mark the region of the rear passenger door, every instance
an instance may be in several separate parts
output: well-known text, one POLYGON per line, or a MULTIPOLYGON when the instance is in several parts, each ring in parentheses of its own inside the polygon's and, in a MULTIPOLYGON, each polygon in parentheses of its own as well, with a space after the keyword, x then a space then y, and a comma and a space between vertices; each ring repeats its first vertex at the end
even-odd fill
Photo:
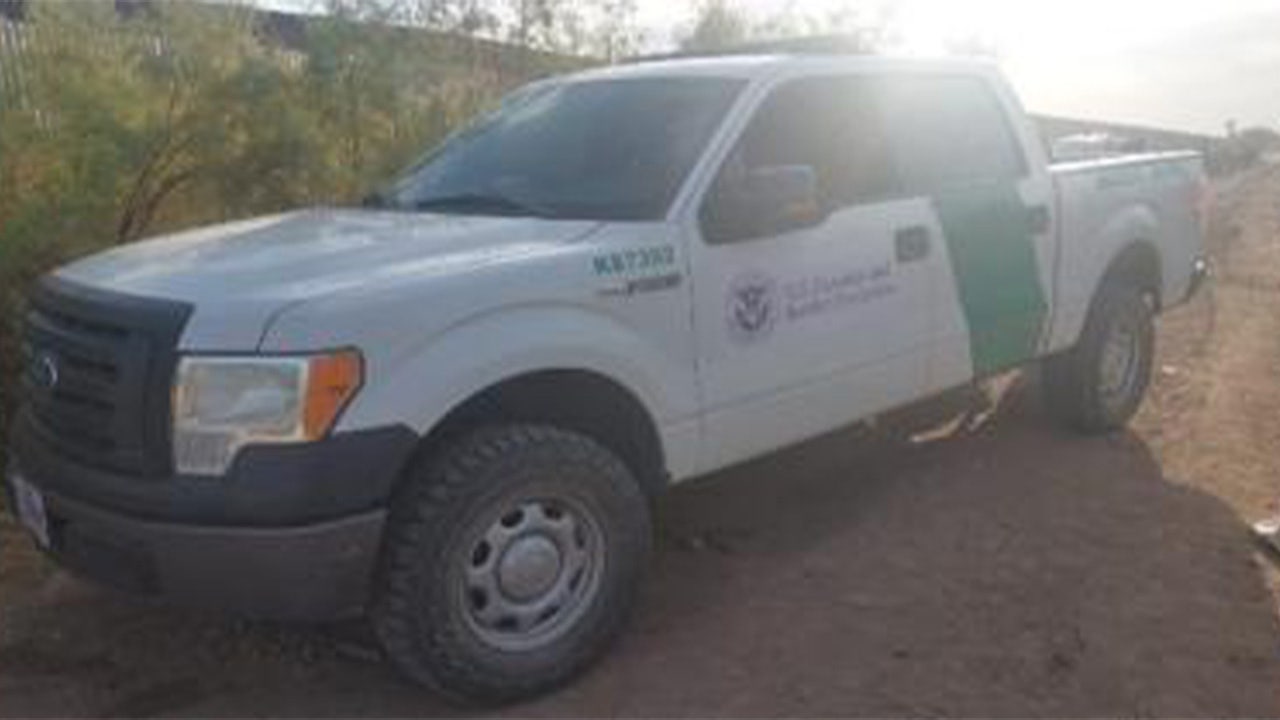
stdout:
POLYGON ((1043 167, 1032 168, 1023 150, 1028 138, 1022 137, 1007 112, 1011 98, 1006 88, 980 75, 938 75, 909 73, 886 76, 880 81, 880 95, 905 194, 928 201, 940 230, 939 253, 945 260, 932 266, 939 274, 931 281, 935 343, 929 371, 930 389, 941 390, 1015 366, 1037 356, 1048 311, 1053 249, 1052 183, 1043 167))
POLYGON ((700 209, 700 240, 691 241, 700 381, 704 408, 704 469, 720 467, 832 429, 917 397, 923 389, 931 347, 931 282, 936 273, 935 231, 928 202, 904 197, 869 80, 855 75, 784 80, 765 96, 720 164, 700 209), (761 174, 780 173, 798 181, 810 172, 814 190, 811 202, 798 202, 792 222, 764 229, 737 220, 752 213, 734 195, 761 174))

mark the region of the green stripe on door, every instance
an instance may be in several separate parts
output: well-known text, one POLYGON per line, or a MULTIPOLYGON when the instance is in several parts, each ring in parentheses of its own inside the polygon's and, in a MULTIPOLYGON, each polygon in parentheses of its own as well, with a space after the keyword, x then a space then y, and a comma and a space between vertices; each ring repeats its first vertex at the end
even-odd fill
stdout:
POLYGON ((946 239, 963 310, 969 329, 971 359, 975 375, 980 376, 1016 365, 1034 356, 1047 309, 1044 290, 1041 285, 1028 211, 1013 184, 1003 183, 984 187, 942 191, 934 195, 933 199, 946 239))

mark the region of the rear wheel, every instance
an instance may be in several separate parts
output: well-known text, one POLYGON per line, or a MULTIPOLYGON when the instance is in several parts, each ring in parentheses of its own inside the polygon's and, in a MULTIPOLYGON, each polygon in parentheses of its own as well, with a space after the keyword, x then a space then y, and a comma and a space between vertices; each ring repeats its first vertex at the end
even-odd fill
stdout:
POLYGON ((1087 433, 1109 432, 1124 426, 1140 406, 1150 380, 1155 348, 1152 303, 1148 296, 1132 286, 1116 283, 1104 288, 1092 308, 1080 340, 1074 349, 1045 361, 1043 377, 1046 402, 1051 412, 1071 428, 1087 433))
POLYGON ((625 464, 592 439, 552 427, 523 425, 490 428, 475 432, 416 470, 395 501, 371 611, 374 628, 390 660, 409 678, 460 699, 501 703, 545 691, 575 676, 606 648, 624 623, 650 547, 649 505, 625 464))

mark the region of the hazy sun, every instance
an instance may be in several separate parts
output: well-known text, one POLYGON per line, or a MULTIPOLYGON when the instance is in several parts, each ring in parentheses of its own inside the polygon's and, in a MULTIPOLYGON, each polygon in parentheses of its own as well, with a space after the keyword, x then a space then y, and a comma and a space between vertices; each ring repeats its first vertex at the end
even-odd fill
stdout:
MULTIPOLYGON (((1280 45, 1273 40, 1280 23, 1280 0, 729 0, 729 4, 761 19, 790 11, 815 17, 845 6, 873 13, 886 8, 899 44, 890 51, 914 55, 937 55, 966 44, 992 50, 1029 107, 1046 113, 1138 122, 1207 132, 1220 131, 1227 117, 1254 123, 1273 122, 1280 113, 1280 95, 1269 80, 1280 71, 1280 45)), ((652 31, 654 41, 673 43, 692 20, 699 3, 695 0, 638 0, 642 25, 652 31)))
MULTIPOLYGON (((977 39, 996 48, 1002 56, 1065 58, 1101 54, 1141 44, 1229 14, 1239 14, 1249 9, 1275 8, 1278 0, 741 0, 731 3, 760 18, 790 10, 817 15, 842 7, 863 8, 889 8, 905 52, 924 54, 943 51, 953 42, 977 39)), ((685 0, 641 0, 641 6, 670 17, 691 10, 696 4, 685 0)))

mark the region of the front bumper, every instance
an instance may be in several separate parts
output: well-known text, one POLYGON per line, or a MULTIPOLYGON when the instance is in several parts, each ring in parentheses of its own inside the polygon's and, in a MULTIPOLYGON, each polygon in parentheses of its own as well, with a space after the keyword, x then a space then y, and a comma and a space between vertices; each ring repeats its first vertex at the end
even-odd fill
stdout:
POLYGON ((52 542, 45 552, 65 568, 90 580, 134 594, 160 597, 188 606, 236 612, 250 617, 320 622, 359 613, 364 604, 384 525, 385 511, 377 510, 325 522, 290 528, 241 528, 162 523, 139 520, 48 493, 44 495, 52 542))
POLYGON ((48 518, 49 556, 78 575, 128 592, 260 618, 320 621, 358 614, 365 604, 385 522, 385 506, 396 478, 417 437, 405 428, 353 433, 310 445, 255 448, 242 454, 226 478, 120 476, 81 465, 57 454, 19 419, 12 443, 14 468, 43 495, 48 518))

